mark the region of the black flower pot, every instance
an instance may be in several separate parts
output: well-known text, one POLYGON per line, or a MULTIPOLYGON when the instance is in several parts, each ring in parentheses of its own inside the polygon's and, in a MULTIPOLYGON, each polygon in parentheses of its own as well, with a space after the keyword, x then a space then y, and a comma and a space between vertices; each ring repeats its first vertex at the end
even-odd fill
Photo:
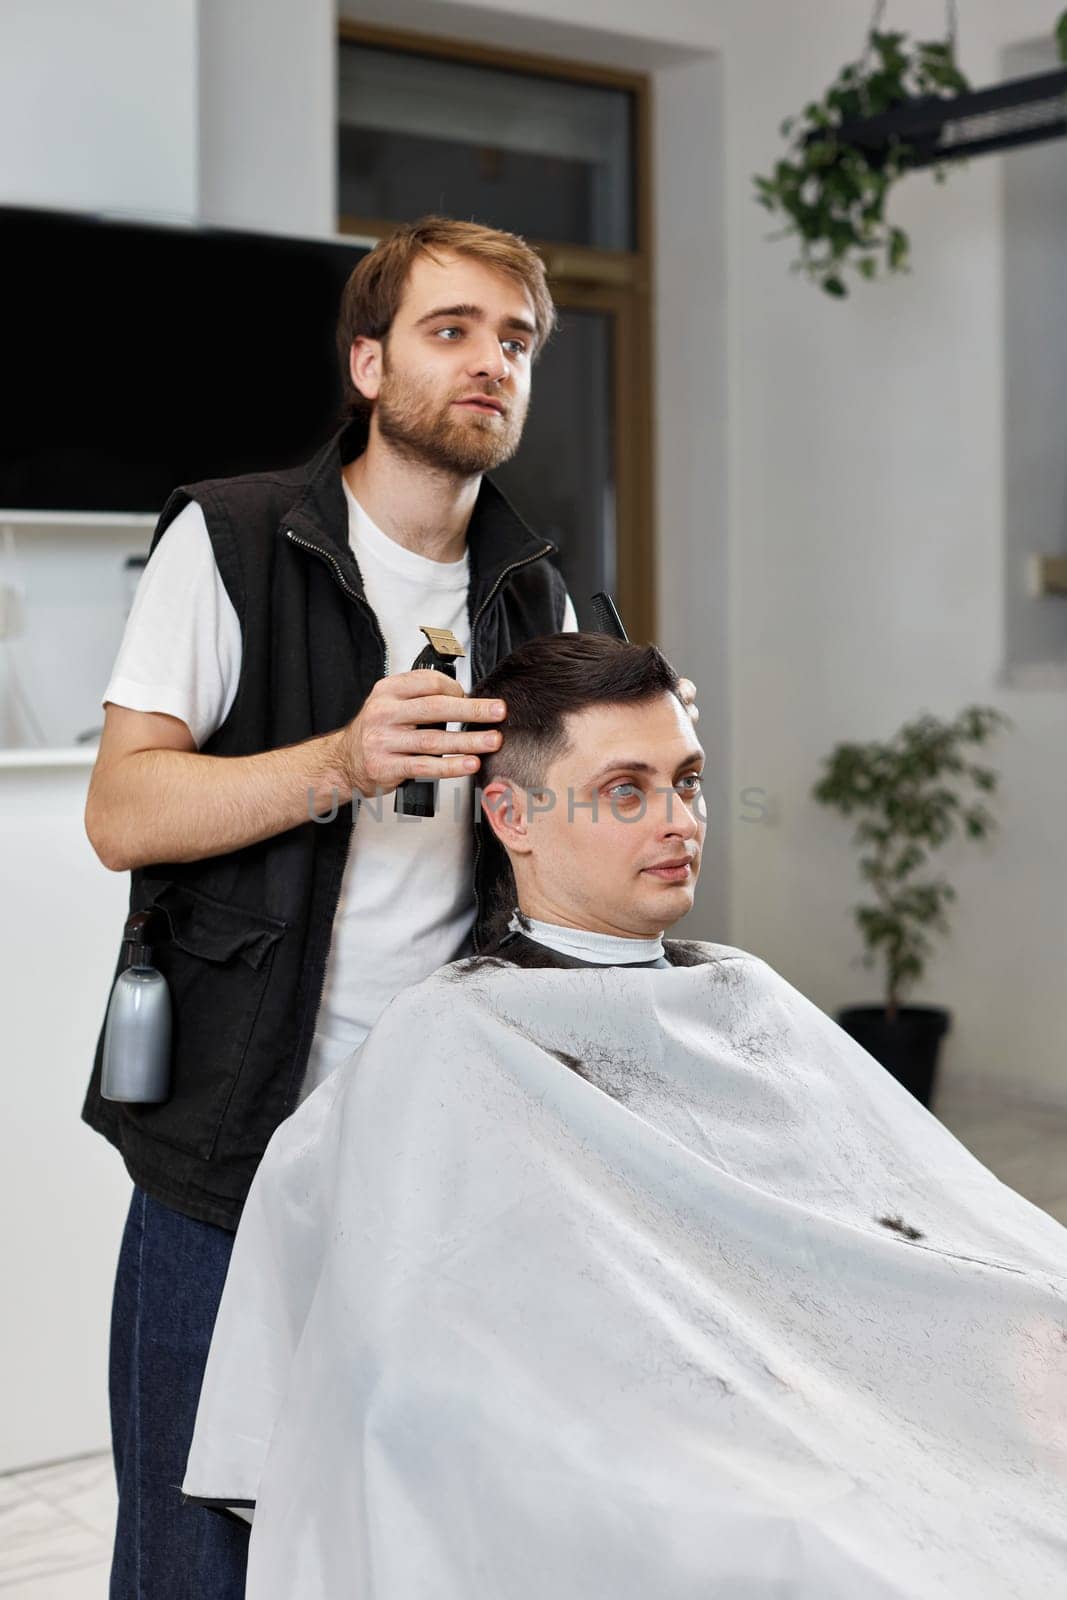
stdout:
POLYGON ((899 1007, 894 1019, 890 1021, 884 1006, 845 1008, 836 1019, 843 1028, 925 1106, 931 1107, 940 1043, 950 1026, 950 1013, 942 1008, 921 1006, 899 1007))

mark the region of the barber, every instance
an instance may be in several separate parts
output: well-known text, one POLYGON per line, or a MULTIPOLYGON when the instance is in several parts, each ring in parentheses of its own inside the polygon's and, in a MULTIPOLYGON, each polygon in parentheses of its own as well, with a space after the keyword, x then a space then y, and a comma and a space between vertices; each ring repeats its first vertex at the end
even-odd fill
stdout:
POLYGON ((358 263, 343 292, 337 339, 349 421, 305 468, 204 482, 174 491, 164 508, 105 698, 105 723, 86 805, 86 832, 105 866, 131 874, 130 910, 151 913, 153 959, 168 981, 172 1003, 171 1096, 161 1105, 121 1105, 100 1097, 103 1028, 82 1116, 120 1150, 135 1187, 119 1256, 112 1315, 109 1389, 119 1508, 110 1600, 231 1600, 243 1595, 247 1528, 182 1500, 179 1491, 208 1347, 242 1204, 269 1137, 300 1100, 357 1047, 395 993, 483 942, 491 887, 473 853, 473 782, 481 754, 499 747, 503 705, 468 698, 469 685, 525 640, 578 626, 549 542, 532 534, 485 475, 515 454, 528 408, 532 367, 556 321, 541 261, 516 235, 433 217, 393 234, 358 263), (462 650, 456 678, 407 668, 426 643, 421 626, 452 630, 462 650), (435 817, 409 818, 382 799, 406 779, 441 780, 435 817))

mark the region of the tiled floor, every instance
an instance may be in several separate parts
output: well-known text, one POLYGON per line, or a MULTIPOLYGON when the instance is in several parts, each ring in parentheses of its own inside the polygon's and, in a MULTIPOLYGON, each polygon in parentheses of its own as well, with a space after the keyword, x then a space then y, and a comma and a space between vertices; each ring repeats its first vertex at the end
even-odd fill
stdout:
MULTIPOLYGON (((0 1600, 105 1600, 116 1499, 110 1457, 101 1455, 0 1476, 0 1600)), ((1006 1106, 986 1100, 938 1104, 938 1114, 948 1127, 1005 1182, 1067 1224, 1067 1113, 1006 1106)))
POLYGON ((1067 1225, 1067 1111, 1003 1104, 990 1098, 940 1099, 936 1107, 939 1118, 1000 1180, 1067 1225))
POLYGON ((115 1489, 110 1457, 93 1456, 0 1477, 0 1597, 4 1600, 105 1600, 115 1512, 115 1489))

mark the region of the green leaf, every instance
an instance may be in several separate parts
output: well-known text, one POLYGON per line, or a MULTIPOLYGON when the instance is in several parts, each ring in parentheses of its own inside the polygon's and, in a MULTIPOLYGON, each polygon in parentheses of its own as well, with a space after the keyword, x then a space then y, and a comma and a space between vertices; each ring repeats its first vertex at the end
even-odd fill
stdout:
POLYGON ((888 252, 888 266, 891 271, 901 270, 906 266, 909 250, 909 240, 907 235, 902 229, 894 227, 890 230, 888 252))
POLYGON ((908 57, 900 50, 899 46, 906 36, 902 33, 880 34, 871 33, 871 37, 874 48, 881 60, 883 68, 883 75, 898 79, 908 65, 908 57))
POLYGON ((1067 10, 1060 17, 1055 28, 1055 35, 1061 61, 1067 63, 1067 10))
POLYGON ((921 75, 930 84, 940 88, 950 89, 956 93, 965 93, 969 87, 968 82, 956 68, 948 63, 929 62, 921 75))
POLYGON ((813 141, 806 148, 806 157, 809 163, 814 166, 827 166, 835 159, 836 147, 832 141, 823 140, 813 141))
POLYGON ((845 298, 848 294, 847 287, 840 277, 831 275, 822 280, 822 287, 826 293, 836 298, 845 298))
POLYGON ((830 91, 826 97, 827 103, 832 109, 837 111, 842 122, 848 122, 860 118, 863 113, 863 104, 860 94, 854 90, 835 90, 830 91))

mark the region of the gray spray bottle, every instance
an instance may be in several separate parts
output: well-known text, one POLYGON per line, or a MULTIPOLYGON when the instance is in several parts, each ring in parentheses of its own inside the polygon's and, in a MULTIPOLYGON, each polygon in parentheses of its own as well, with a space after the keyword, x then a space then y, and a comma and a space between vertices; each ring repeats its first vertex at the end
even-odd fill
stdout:
POLYGON ((117 975, 110 998, 106 1019, 100 1092, 104 1099, 130 1103, 161 1103, 168 1098, 170 1091, 171 1019, 170 993, 165 978, 151 963, 152 951, 145 941, 150 912, 134 912, 126 922, 124 932, 126 967, 117 975))

